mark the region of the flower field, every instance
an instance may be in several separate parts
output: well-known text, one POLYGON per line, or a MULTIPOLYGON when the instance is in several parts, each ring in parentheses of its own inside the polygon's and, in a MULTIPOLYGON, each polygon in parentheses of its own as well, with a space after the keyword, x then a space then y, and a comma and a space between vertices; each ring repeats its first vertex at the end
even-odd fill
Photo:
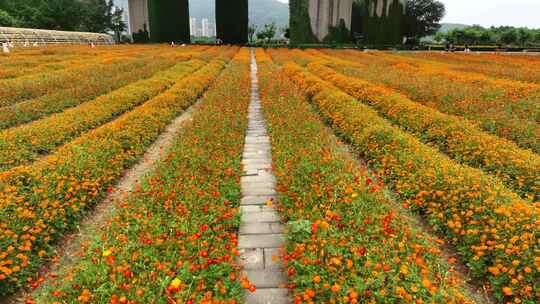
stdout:
POLYGON ((539 303, 540 297, 540 83, 537 58, 523 55, 362 52, 351 50, 250 49, 231 46, 99 46, 97 48, 61 46, 20 50, 0 59, 0 293, 7 303, 245 303, 247 295, 261 295, 259 303, 284 303, 267 296, 276 291, 247 277, 239 248, 239 232, 246 216, 256 217, 245 187, 259 187, 241 180, 251 174, 243 160, 253 100, 259 98, 272 151, 250 151, 246 153, 271 153, 272 162, 265 170, 273 174, 275 195, 267 196, 261 210, 275 210, 283 224, 284 242, 272 257, 286 281, 280 286, 292 303, 539 303), (249 65, 256 59, 258 68, 249 65))

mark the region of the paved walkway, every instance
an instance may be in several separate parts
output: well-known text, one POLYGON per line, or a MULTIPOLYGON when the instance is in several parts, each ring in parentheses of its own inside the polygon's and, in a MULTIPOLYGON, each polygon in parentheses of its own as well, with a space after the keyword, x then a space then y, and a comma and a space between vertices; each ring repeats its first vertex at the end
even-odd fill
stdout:
POLYGON ((283 227, 277 212, 267 202, 276 199, 275 178, 271 171, 271 143, 266 131, 266 123, 262 114, 259 96, 257 76, 257 66, 254 54, 252 51, 251 68, 252 87, 248 118, 249 119, 243 157, 244 175, 241 179, 242 198, 241 203, 242 216, 239 234, 239 243, 240 259, 248 278, 257 288, 255 293, 247 291, 246 298, 246 303, 253 304, 273 304, 290 303, 286 287, 287 279, 283 272, 282 266, 280 261, 278 248, 284 245, 283 227))

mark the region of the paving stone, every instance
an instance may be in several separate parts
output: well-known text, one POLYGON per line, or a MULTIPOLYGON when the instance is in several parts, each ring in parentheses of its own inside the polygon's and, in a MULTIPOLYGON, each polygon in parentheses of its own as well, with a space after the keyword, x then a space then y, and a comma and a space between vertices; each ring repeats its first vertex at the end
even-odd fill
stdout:
POLYGON ((264 257, 264 253, 263 249, 259 248, 251 249, 243 249, 239 250, 239 261, 242 266, 247 270, 263 270, 265 265, 264 257))
POLYGON ((267 160, 255 159, 249 159, 251 160, 246 160, 246 161, 242 163, 244 168, 247 169, 256 169, 254 168, 261 169, 270 169, 273 167, 272 166, 271 162, 267 160))
POLYGON ((269 234, 280 233, 282 232, 277 232, 273 229, 272 228, 272 223, 242 223, 240 226, 239 230, 239 234, 241 235, 254 234, 269 234))
POLYGON ((244 153, 243 158, 247 159, 260 160, 266 160, 271 159, 271 156, 267 153, 248 153, 250 154, 245 154, 244 153))
POLYGON ((250 144, 250 143, 254 144, 265 143, 270 143, 270 140, 268 138, 264 137, 247 137, 245 141, 246 143, 250 144))
MULTIPOLYGON (((255 188, 262 188, 275 189, 275 182, 271 181, 267 181, 251 182, 247 182, 241 181, 241 187, 246 189, 255 188)), ((256 177, 256 175, 252 175, 254 176, 247 176, 250 177, 256 177)))
POLYGON ((272 154, 271 139, 267 133, 267 125, 262 112, 259 96, 256 61, 252 51, 252 73, 251 102, 249 106, 248 123, 242 160, 244 174, 241 178, 241 192, 243 197, 241 201, 241 223, 238 238, 238 246, 240 253, 238 260, 243 266, 248 278, 257 288, 256 293, 247 293, 245 303, 266 304, 282 304, 291 302, 287 289, 279 288, 286 285, 288 279, 283 272, 283 266, 279 258, 272 258, 280 256, 279 247, 283 246, 285 239, 283 233, 284 227, 280 222, 280 218, 273 205, 267 205, 268 200, 276 201, 276 180, 272 173, 272 154))
POLYGON ((268 200, 273 200, 271 201, 276 202, 276 196, 274 195, 263 195, 261 196, 246 196, 241 199, 241 205, 266 205, 268 200))
MULTIPOLYGON (((258 148, 254 148, 246 149, 244 150, 244 154, 247 153, 268 154, 268 156, 271 152, 271 148, 267 148, 257 147, 258 148)), ((268 158, 271 159, 271 157, 268 158)))
POLYGON ((284 231, 284 225, 280 223, 270 223, 270 227, 272 231, 272 233, 277 234, 282 234, 284 231))
POLYGON ((255 188, 250 188, 242 189, 241 191, 243 196, 272 196, 277 194, 275 190, 273 188, 269 187, 256 187, 258 188, 253 187, 255 188))
POLYGON ((272 212, 254 212, 246 213, 242 214, 242 222, 249 223, 255 223, 274 222, 278 222, 281 220, 277 213, 274 211, 270 211, 272 212))
POLYGON ((253 152, 260 153, 264 152, 269 153, 271 152, 271 146, 267 145, 259 145, 249 144, 244 150, 245 153, 253 152))
POLYGON ((257 234, 282 234, 284 231, 284 226, 280 223, 275 223, 271 222, 267 223, 262 223, 255 222, 251 223, 242 223, 240 226, 239 233, 240 235, 257 234))
POLYGON ((244 173, 243 173, 244 175, 242 176, 254 176, 258 175, 259 171, 258 169, 250 169, 248 170, 244 169, 244 173))
POLYGON ((272 161, 270 159, 252 158, 244 158, 246 159, 242 160, 242 164, 247 165, 253 164, 256 165, 271 165, 272 161))
POLYGON ((245 303, 250 304, 288 304, 292 303, 288 293, 288 289, 282 288, 257 288, 256 292, 247 294, 245 299, 245 303))
POLYGON ((248 184, 262 183, 265 184, 271 184, 275 186, 276 182, 276 178, 270 175, 257 175, 255 176, 245 176, 241 177, 241 185, 248 184))
POLYGON ((247 248, 278 248, 284 244, 285 239, 282 234, 269 234, 265 235, 239 235, 238 240, 238 246, 240 249, 247 248))
POLYGON ((283 263, 282 263, 280 250, 277 248, 265 248, 264 251, 264 269, 272 270, 276 271, 285 269, 284 268, 283 263))
POLYGON ((253 212, 257 213, 264 212, 274 212, 274 209, 269 207, 266 205, 249 205, 245 206, 241 206, 240 209, 242 213, 248 213, 253 212))

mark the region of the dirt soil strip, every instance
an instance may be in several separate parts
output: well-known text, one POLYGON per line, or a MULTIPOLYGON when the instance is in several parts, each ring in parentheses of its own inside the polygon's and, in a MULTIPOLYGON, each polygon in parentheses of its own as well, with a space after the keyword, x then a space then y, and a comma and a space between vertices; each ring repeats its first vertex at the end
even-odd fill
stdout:
MULTIPOLYGON (((51 263, 43 267, 39 274, 39 278, 44 278, 44 280, 40 285, 47 284, 53 275, 61 274, 78 261, 79 257, 89 241, 97 234, 101 227, 107 225, 107 221, 113 216, 116 208, 116 204, 129 195, 140 181, 157 166, 160 160, 166 156, 166 152, 172 147, 175 138, 179 133, 185 124, 191 122, 193 114, 201 104, 200 100, 184 112, 170 123, 166 129, 149 148, 146 152, 140 159, 137 164, 127 170, 115 187, 113 192, 109 193, 105 199, 99 203, 86 215, 84 220, 78 225, 78 230, 63 237, 57 245, 57 255, 51 263)), ((0 304, 12 304, 25 303, 26 299, 31 296, 36 291, 30 290, 25 290, 8 298, 0 299, 0 304)))

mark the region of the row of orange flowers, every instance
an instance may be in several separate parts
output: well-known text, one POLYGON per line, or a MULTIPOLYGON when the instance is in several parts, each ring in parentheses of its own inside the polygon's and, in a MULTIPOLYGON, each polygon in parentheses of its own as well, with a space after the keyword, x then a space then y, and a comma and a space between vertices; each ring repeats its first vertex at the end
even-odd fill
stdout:
POLYGON ((378 116, 375 111, 291 62, 285 65, 284 69, 305 91, 334 129, 356 149, 377 171, 382 178, 390 183, 405 205, 425 215, 435 230, 446 237, 456 248, 469 268, 474 278, 485 279, 487 287, 503 302, 536 303, 540 298, 540 242, 538 237, 540 228, 539 206, 523 200, 500 183, 479 170, 460 165, 378 116))
POLYGON ((80 105, 21 126, 0 131, 0 169, 6 170, 15 166, 29 164, 44 154, 52 152, 58 146, 82 134, 88 130, 95 128, 142 104, 171 87, 173 85, 203 66, 206 63, 197 59, 178 63, 174 66, 158 73, 148 79, 140 80, 84 103, 80 105))
POLYGON ((172 58, 157 57, 151 56, 149 57, 130 59, 125 62, 108 66, 102 66, 94 70, 95 73, 86 78, 84 84, 65 89, 33 99, 20 102, 16 104, 4 107, 0 107, 0 129, 8 128, 32 121, 54 113, 60 112, 66 108, 73 107, 131 83, 138 80, 149 78, 157 72, 170 67, 176 63, 172 58))
POLYGON ((260 85, 264 113, 267 118, 272 142, 273 167, 277 176, 278 208, 288 222, 286 253, 284 257, 285 268, 290 278, 290 286, 295 303, 474 303, 463 290, 463 284, 449 264, 443 259, 434 239, 416 228, 418 224, 395 204, 385 197, 385 187, 350 155, 344 152, 342 144, 330 133, 298 89, 285 74, 274 66, 264 51, 258 50, 260 85))
POLYGON ((140 48, 137 49, 112 47, 93 49, 87 46, 56 46, 52 47, 33 49, 18 48, 13 49, 9 57, 4 56, 0 57, 0 63, 3 67, 0 71, 0 79, 10 79, 40 73, 51 72, 83 65, 87 62, 96 58, 106 59, 121 56, 126 58, 134 56, 139 56, 143 53, 148 52, 148 49, 140 48))
MULTIPOLYGON (((180 81, 166 91, 117 119, 85 134, 61 148, 51 155, 31 166, 15 168, 0 174, 0 264, 0 294, 9 294, 25 284, 42 263, 48 260, 53 251, 52 244, 65 233, 76 226, 87 209, 104 197, 107 192, 123 173, 125 168, 136 160, 165 128, 170 121, 185 109, 194 103, 219 74, 226 63, 221 59, 215 59, 203 68, 180 81)), ((223 55, 232 56, 236 50, 227 47, 223 55)))
POLYGON ((434 64, 417 63, 413 60, 405 61, 402 56, 396 56, 383 53, 374 53, 350 55, 350 50, 345 54, 338 51, 324 51, 335 56, 346 60, 349 64, 338 63, 335 67, 347 75, 390 87, 405 94, 411 99, 444 113, 463 117, 475 123, 485 131, 506 139, 512 140, 522 147, 531 149, 536 153, 540 153, 540 129, 538 123, 540 116, 540 110, 537 106, 540 95, 540 86, 504 80, 498 80, 497 85, 492 81, 483 81, 474 77, 469 77, 466 73, 453 71, 446 67, 442 68, 434 64))
POLYGON ((497 137, 479 130, 475 125, 459 117, 448 115, 410 100, 405 96, 385 87, 376 85, 366 81, 342 75, 325 66, 323 62, 314 62, 307 65, 310 71, 333 84, 359 100, 366 103, 374 108, 386 118, 402 127, 406 131, 411 133, 425 143, 433 144, 441 151, 447 154, 456 160, 473 167, 479 168, 494 174, 525 197, 540 202, 540 156, 528 150, 523 150, 512 142, 497 137))
MULTIPOLYGON (((539 92, 540 86, 536 84, 506 79, 501 79, 474 72, 463 70, 457 73, 452 69, 460 66, 449 64, 439 61, 428 61, 422 60, 413 56, 401 56, 392 53, 376 52, 369 55, 369 59, 374 59, 378 64, 390 66, 401 64, 402 69, 409 69, 416 73, 426 77, 434 76, 439 77, 443 77, 453 82, 474 86, 479 88, 488 87, 494 90, 501 91, 504 97, 523 98, 533 95, 538 96, 539 92)), ((362 58, 364 55, 358 52, 354 53, 348 50, 348 54, 353 54, 352 58, 362 58)), ((327 53, 335 53, 333 50, 327 53)))
MULTIPOLYGON (((438 61, 447 63, 453 65, 453 70, 463 72, 473 72, 483 74, 491 77, 512 79, 522 81, 540 84, 540 61, 538 56, 509 54, 462 54, 450 53, 426 52, 424 53, 417 53, 411 57, 419 58, 431 61, 438 61)), ((411 56, 408 54, 402 54, 405 56, 411 56)))
MULTIPOLYGON (((90 77, 103 68, 108 66, 110 69, 112 65, 119 64, 128 59, 143 56, 147 53, 159 56, 161 49, 153 49, 149 48, 145 51, 135 49, 118 53, 99 52, 93 57, 80 65, 76 65, 72 67, 51 72, 50 71, 28 75, 11 79, 0 80, 0 107, 11 105, 21 101, 52 93, 60 89, 72 88, 74 86, 84 85, 86 78, 90 77)), ((185 48, 178 52, 186 52, 190 48, 185 48)))
POLYGON ((238 278, 239 269, 236 263, 239 216, 238 209, 240 198, 241 155, 247 121, 250 79, 248 50, 240 51, 204 96, 190 123, 184 126, 170 151, 165 151, 166 155, 155 171, 138 186, 134 194, 119 203, 119 207, 103 231, 83 250, 84 256, 56 280, 47 283, 34 300, 38 303, 214 303, 240 303, 244 290, 238 278))

